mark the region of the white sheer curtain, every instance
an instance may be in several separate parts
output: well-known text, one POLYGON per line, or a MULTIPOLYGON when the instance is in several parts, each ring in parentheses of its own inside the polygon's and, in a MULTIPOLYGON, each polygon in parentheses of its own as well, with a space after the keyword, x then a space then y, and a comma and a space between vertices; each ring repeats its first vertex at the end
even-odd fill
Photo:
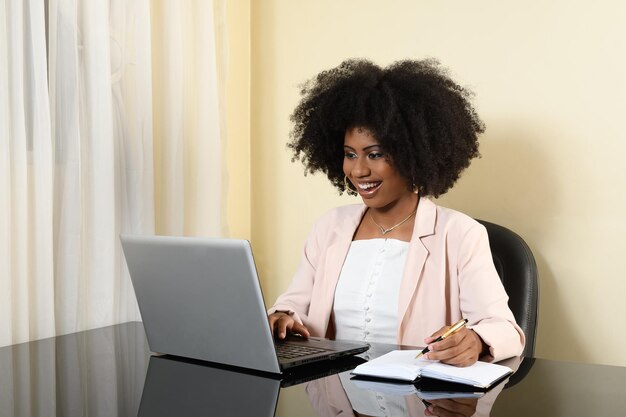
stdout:
POLYGON ((55 303, 57 331, 63 333, 136 319, 138 315, 131 287, 123 268, 118 237, 120 232, 154 233, 152 146, 152 123, 150 61, 150 28, 148 0, 77 1, 51 0, 49 4, 49 56, 50 98, 55 150, 55 207, 54 214, 56 298, 55 303))
POLYGON ((219 95, 217 85, 218 63, 224 61, 216 54, 214 24, 214 1, 86 0, 48 0, 48 61, 46 65, 46 32, 43 0, 0 0, 0 346, 127 321, 140 319, 119 243, 118 233, 142 233, 219 235, 223 233, 223 187, 219 95))
POLYGON ((53 224, 53 154, 51 138, 46 64, 45 19, 42 0, 9 1, 1 0, 0 5, 0 292, 0 345, 23 341, 33 337, 46 337, 54 334, 53 224))
POLYGON ((157 190, 157 230, 158 234, 215 235, 225 233, 222 204, 225 200, 223 193, 222 157, 218 79, 219 70, 218 61, 225 62, 225 58, 216 56, 217 45, 214 25, 206 23, 215 21, 214 8, 219 12, 221 8, 220 2, 198 0, 194 1, 161 0, 152 2, 153 66, 154 88, 155 154, 157 190))

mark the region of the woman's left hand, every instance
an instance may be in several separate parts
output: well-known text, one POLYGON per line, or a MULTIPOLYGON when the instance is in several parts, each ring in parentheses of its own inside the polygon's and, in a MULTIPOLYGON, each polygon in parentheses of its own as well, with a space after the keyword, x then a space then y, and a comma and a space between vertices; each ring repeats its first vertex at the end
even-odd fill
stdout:
POLYGON ((430 351, 425 356, 426 359, 433 360, 438 360, 447 364, 464 367, 475 363, 487 347, 478 334, 472 330, 467 328, 463 328, 455 333, 438 342, 434 343, 432 342, 450 328, 447 326, 442 328, 431 336, 423 340, 428 346, 430 351))

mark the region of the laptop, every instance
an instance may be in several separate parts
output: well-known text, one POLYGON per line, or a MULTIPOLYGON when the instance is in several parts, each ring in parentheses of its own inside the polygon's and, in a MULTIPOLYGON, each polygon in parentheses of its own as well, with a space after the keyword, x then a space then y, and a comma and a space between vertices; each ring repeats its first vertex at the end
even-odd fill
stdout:
POLYGON ((152 352, 167 354, 277 374, 294 367, 312 362, 359 354, 370 348, 366 343, 335 341, 313 337, 306 339, 292 336, 285 341, 275 340, 271 333, 250 244, 247 240, 137 235, 121 235, 121 241, 141 314, 149 346, 152 352), (285 350, 299 352, 282 355, 285 350))

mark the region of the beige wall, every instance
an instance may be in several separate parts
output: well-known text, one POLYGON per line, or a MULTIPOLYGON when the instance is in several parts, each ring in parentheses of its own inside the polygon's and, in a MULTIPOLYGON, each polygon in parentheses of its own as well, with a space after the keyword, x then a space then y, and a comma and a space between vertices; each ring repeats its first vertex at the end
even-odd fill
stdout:
MULTIPOLYGON (((582 2, 457 1, 267 0, 251 2, 251 63, 250 166, 243 157, 239 168, 250 176, 250 195, 229 196, 231 210, 249 207, 251 237, 267 300, 271 302, 287 285, 299 259, 302 244, 313 220, 330 207, 359 200, 338 196, 322 176, 303 176, 300 163, 292 163, 285 145, 290 131, 289 116, 298 99, 298 83, 348 57, 367 57, 383 65, 398 59, 436 57, 452 70, 455 78, 475 91, 477 108, 488 128, 481 142, 482 159, 476 161, 441 203, 477 217, 503 224, 520 233, 534 250, 540 269, 541 292, 537 355, 544 358, 626 365, 626 332, 618 330, 626 284, 623 262, 626 254, 623 238, 626 228, 625 170, 620 168, 626 152, 622 121, 626 108, 626 49, 625 44, 626 4, 620 1, 582 2)), ((231 165, 240 158, 228 158, 231 165)))
POLYGON ((251 92, 250 79, 250 42, 251 18, 250 0, 241 0, 233 1, 221 0, 221 15, 226 23, 226 30, 217 32, 226 34, 220 43, 226 52, 227 60, 225 68, 225 86, 224 94, 226 105, 226 136, 225 147, 226 159, 227 197, 226 202, 227 210, 226 217, 229 236, 234 238, 251 239, 251 179, 250 172, 251 168, 250 139, 250 96, 251 92))

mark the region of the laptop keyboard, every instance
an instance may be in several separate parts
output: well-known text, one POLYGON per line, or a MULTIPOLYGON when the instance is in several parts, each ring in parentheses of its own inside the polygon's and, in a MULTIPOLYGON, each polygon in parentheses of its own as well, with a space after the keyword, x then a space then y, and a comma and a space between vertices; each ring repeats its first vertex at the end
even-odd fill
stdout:
POLYGON ((313 347, 297 345, 281 343, 282 344, 276 344, 276 350, 278 358, 287 359, 293 359, 299 357, 305 356, 318 353, 326 352, 328 350, 313 347))

